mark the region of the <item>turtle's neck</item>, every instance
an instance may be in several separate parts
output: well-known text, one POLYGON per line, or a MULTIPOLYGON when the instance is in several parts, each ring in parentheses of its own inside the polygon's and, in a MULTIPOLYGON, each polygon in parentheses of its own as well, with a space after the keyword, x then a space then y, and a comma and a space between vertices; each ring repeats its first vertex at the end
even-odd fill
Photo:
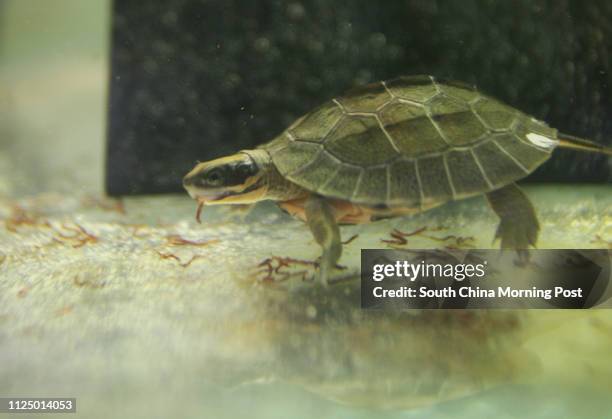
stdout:
POLYGON ((253 150, 242 150, 242 152, 250 156, 263 173, 262 180, 267 188, 264 198, 276 201, 285 201, 295 199, 307 195, 308 191, 299 186, 295 183, 291 182, 281 175, 273 163, 271 158, 267 151, 259 149, 253 150))

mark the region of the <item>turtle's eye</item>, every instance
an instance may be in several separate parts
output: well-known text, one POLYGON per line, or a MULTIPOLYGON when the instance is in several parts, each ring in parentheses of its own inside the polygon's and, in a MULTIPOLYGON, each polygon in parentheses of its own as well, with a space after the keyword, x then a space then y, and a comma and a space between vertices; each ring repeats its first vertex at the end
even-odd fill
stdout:
POLYGON ((209 185, 214 186, 220 186, 223 182, 223 175, 220 169, 217 168, 212 170, 206 175, 206 181, 209 185))

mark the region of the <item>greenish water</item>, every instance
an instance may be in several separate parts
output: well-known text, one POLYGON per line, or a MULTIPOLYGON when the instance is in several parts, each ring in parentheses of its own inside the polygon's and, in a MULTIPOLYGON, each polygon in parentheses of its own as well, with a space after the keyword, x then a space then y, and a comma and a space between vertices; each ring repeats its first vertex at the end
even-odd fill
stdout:
MULTIPOLYGON (((549 311, 415 312, 399 314, 366 314, 360 310, 357 280, 326 288, 297 279, 279 283, 263 283, 259 263, 273 255, 312 260, 319 253, 305 226, 265 204, 248 213, 239 210, 205 209, 202 226, 194 222, 194 202, 185 197, 145 197, 125 200, 121 208, 115 202, 91 197, 48 193, 0 202, 0 215, 5 225, 0 231, 0 360, 0 393, 10 395, 36 394, 76 396, 86 417, 166 417, 176 411, 179 417, 196 417, 202 412, 220 417, 234 417, 247 410, 252 417, 487 417, 502 414, 510 417, 602 417, 609 411, 609 349, 612 343, 612 319, 607 309, 582 312, 549 311)), ((599 247, 611 237, 612 197, 607 187, 527 187, 543 221, 541 247, 599 247)), ((385 247, 382 241, 394 227, 408 232, 423 226, 452 226, 442 234, 473 235, 475 247, 488 247, 496 221, 482 199, 472 199, 413 217, 342 229, 344 237, 359 236, 347 246, 342 263, 356 269, 361 247, 385 247)), ((431 247, 439 244, 430 238, 443 235, 435 231, 429 236, 415 237, 409 247, 431 247)))
MULTIPOLYGON (((428 312, 367 315, 358 308, 356 281, 325 289, 298 279, 281 283, 261 282, 266 273, 258 264, 273 255, 313 260, 319 251, 305 226, 265 204, 253 210, 206 208, 201 226, 194 221, 195 203, 186 196, 127 198, 122 204, 101 197, 106 70, 104 49, 108 6, 106 2, 56 1, 57 9, 50 15, 35 0, 5 2, 1 57, 3 82, 8 88, 9 101, 3 101, 0 149, 0 396, 77 396, 79 417, 256 417, 511 418, 610 417, 612 314, 606 310, 582 312, 548 311, 479 312, 462 313, 428 312)), ((612 240, 612 191, 609 185, 534 185, 526 188, 542 221, 540 248, 606 248, 612 240)), ((411 231, 426 226, 432 233, 414 237, 407 245, 415 248, 440 246, 436 239, 449 234, 473 238, 471 246, 489 248, 497 220, 480 197, 449 205, 421 215, 343 228, 343 237, 359 236, 345 247, 342 264, 357 268, 361 248, 382 247, 392 229, 411 231)))

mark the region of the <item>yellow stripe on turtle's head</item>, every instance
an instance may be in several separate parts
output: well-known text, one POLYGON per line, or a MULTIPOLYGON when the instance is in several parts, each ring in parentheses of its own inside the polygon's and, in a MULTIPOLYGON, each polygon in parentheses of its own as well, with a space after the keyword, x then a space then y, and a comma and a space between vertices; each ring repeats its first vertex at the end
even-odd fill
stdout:
POLYGON ((267 189, 263 179, 263 170, 248 154, 240 152, 236 154, 197 164, 183 179, 183 185, 191 197, 208 205, 225 204, 244 204, 256 202, 263 199, 267 189))

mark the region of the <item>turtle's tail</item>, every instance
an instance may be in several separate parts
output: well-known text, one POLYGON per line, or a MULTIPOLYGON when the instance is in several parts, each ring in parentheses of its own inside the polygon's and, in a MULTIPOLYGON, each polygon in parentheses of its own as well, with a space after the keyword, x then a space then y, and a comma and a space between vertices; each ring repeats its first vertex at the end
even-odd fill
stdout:
POLYGON ((609 155, 612 155, 612 147, 608 147, 604 145, 584 139, 567 134, 560 133, 558 134, 559 146, 565 148, 575 149, 584 151, 593 152, 609 155))

